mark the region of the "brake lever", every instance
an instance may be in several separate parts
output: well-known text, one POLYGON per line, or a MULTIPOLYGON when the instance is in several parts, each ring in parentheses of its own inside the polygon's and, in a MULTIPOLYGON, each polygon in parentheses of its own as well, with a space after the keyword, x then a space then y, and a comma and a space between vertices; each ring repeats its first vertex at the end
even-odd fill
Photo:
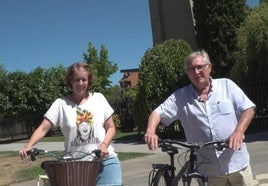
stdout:
POLYGON ((217 150, 221 151, 226 148, 229 148, 229 141, 228 140, 224 142, 217 143, 216 148, 217 150))
POLYGON ((95 155, 99 158, 101 158, 101 151, 99 150, 95 150, 92 152, 96 154, 95 155))
POLYGON ((31 161, 35 161, 36 160, 36 156, 39 155, 39 150, 35 148, 33 148, 29 151, 27 151, 27 154, 31 156, 30 157, 31 161))

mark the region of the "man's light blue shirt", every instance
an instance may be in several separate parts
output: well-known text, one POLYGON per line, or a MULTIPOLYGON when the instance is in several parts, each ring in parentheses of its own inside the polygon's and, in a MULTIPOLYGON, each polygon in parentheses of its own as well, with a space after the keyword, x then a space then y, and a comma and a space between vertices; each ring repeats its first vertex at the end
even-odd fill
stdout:
MULTIPOLYGON (((220 140, 228 138, 234 130, 243 111, 249 108, 255 108, 255 105, 234 82, 226 78, 220 79, 211 79, 211 88, 206 101, 202 102, 194 88, 193 85, 189 85, 180 89, 179 89, 172 94, 159 106, 155 110, 161 117, 161 124, 168 125, 177 120, 180 120, 184 129, 187 141, 191 143, 206 142, 213 140, 220 140)), ((199 171, 210 176, 213 175, 221 175, 235 172, 249 165, 249 155, 245 143, 241 149, 242 150, 234 151, 230 149, 225 149, 224 151, 220 152, 214 149, 202 150, 202 155, 198 154, 198 162, 206 162, 198 168, 199 171)))

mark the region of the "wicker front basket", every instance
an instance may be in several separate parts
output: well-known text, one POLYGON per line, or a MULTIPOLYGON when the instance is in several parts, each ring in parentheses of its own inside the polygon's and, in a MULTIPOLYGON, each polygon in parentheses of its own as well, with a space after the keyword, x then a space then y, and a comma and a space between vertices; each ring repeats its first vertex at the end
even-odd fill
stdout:
POLYGON ((46 161, 42 163, 42 167, 46 172, 49 178, 51 186, 94 186, 98 172, 100 163, 100 160, 95 160, 91 161, 68 161, 64 162, 58 161, 46 161))

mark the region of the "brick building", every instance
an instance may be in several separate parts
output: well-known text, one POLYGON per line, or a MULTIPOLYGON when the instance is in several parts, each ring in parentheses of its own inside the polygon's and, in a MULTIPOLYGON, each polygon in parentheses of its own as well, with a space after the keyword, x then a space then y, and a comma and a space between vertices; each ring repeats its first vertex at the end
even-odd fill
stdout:
POLYGON ((136 86, 138 84, 139 70, 140 69, 136 68, 134 69, 128 69, 120 70, 121 73, 123 73, 123 76, 121 80, 119 81, 121 89, 122 88, 132 88, 136 86))

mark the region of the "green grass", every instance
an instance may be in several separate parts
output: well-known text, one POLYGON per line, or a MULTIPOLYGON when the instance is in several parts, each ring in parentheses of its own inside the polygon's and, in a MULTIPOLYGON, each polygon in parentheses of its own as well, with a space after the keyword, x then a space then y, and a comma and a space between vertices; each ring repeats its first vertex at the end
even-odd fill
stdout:
MULTIPOLYGON (((63 142, 64 141, 64 137, 61 135, 57 136, 52 136, 46 137, 41 140, 41 142, 63 142)), ((26 139, 22 140, 16 141, 16 143, 26 143, 30 140, 29 139, 26 139)))
POLYGON ((18 157, 19 156, 17 151, 2 151, 4 152, 0 152, 0 157, 3 158, 14 157, 18 157))
POLYGON ((42 175, 46 174, 44 170, 39 166, 34 166, 29 168, 28 168, 24 170, 22 170, 18 172, 17 171, 16 178, 18 180, 25 181, 35 179, 39 178, 38 177, 38 175, 42 175))
POLYGON ((140 140, 143 138, 137 133, 139 132, 129 132, 125 133, 118 131, 117 132, 114 138, 112 139, 117 140, 140 140))
MULTIPOLYGON (((138 141, 143 139, 141 138, 143 137, 139 136, 138 132, 131 132, 125 133, 118 131, 117 132, 114 138, 112 139, 116 141, 121 140, 136 140, 138 141)), ((41 142, 60 142, 64 141, 64 137, 61 135, 56 135, 54 136, 46 137, 41 140, 41 142)), ((27 143, 28 141, 28 139, 19 141, 16 142, 23 143, 27 143)))
POLYGON ((64 138, 61 134, 60 136, 56 136, 46 137, 41 140, 43 142, 63 142, 64 140, 64 138))
POLYGON ((127 152, 118 152, 118 157, 120 161, 123 161, 135 158, 142 157, 149 155, 152 155, 149 153, 141 153, 127 152))

